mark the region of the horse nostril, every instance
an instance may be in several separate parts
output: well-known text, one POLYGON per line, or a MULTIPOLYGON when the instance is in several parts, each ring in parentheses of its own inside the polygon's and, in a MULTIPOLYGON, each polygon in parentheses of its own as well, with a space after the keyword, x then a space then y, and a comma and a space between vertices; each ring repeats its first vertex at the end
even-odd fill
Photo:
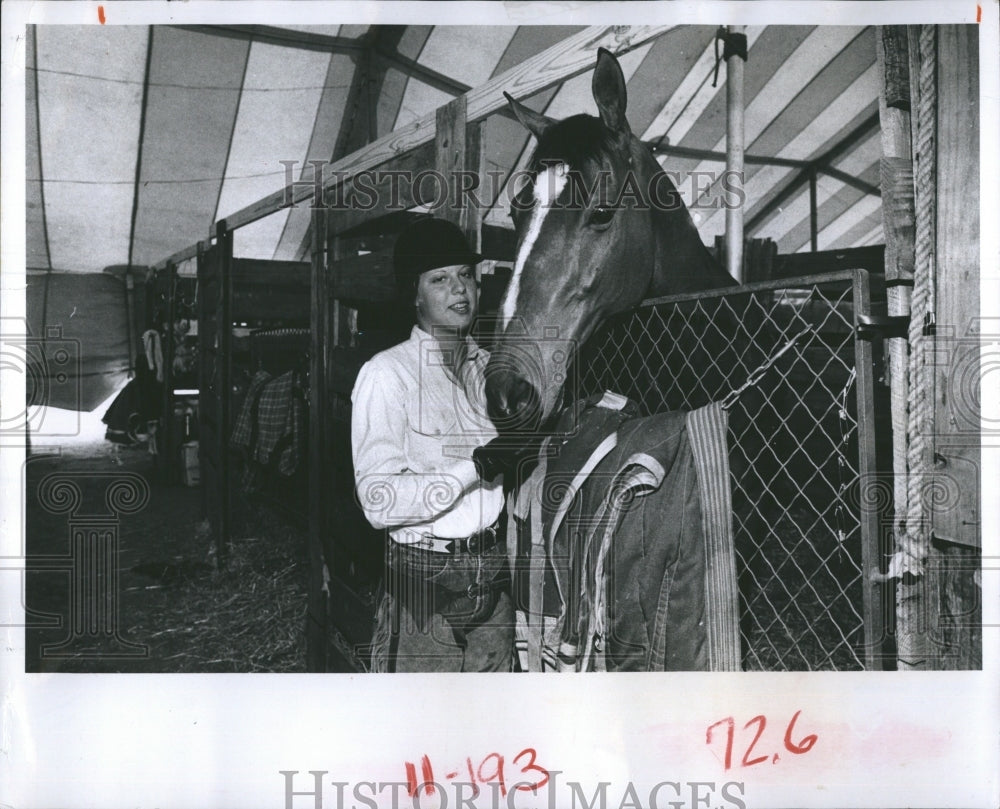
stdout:
POLYGON ((487 371, 486 386, 487 408, 488 415, 500 432, 525 431, 530 432, 536 429, 540 414, 540 399, 535 387, 518 374, 507 371, 491 373, 487 371))
POLYGON ((522 377, 516 375, 510 382, 507 393, 507 413, 510 423, 506 429, 524 431, 533 431, 537 424, 540 409, 539 396, 533 385, 522 377))

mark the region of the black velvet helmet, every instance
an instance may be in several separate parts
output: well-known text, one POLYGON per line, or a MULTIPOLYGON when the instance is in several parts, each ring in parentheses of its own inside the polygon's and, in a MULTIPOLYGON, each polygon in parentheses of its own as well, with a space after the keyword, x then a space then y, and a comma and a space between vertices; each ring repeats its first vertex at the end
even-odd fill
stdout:
POLYGON ((449 221, 428 216, 412 223, 398 237, 394 250, 394 270, 400 289, 413 285, 422 273, 441 267, 457 265, 473 265, 482 260, 482 255, 473 252, 460 228, 449 221))

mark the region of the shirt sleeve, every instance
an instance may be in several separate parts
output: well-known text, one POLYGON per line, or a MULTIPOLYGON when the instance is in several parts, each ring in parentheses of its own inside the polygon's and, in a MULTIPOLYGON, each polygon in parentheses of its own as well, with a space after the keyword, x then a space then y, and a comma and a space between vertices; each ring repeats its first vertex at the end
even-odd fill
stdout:
POLYGON ((471 460, 447 459, 440 468, 430 471, 416 471, 408 468, 404 450, 405 433, 407 426, 404 404, 407 399, 404 385, 391 367, 371 360, 362 367, 352 393, 352 454, 358 500, 368 521, 377 529, 391 528, 428 522, 450 510, 463 494, 478 483, 478 474, 471 460))

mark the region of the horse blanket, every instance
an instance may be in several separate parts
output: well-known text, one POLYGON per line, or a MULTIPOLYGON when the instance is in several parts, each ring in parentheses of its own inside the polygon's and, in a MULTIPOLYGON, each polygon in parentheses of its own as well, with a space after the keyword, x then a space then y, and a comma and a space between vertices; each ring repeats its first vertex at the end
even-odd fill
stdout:
POLYGON ((543 453, 543 463, 520 489, 512 510, 517 531, 515 569, 515 601, 522 614, 519 650, 523 668, 530 670, 735 670, 739 668, 738 606, 732 536, 725 412, 718 404, 690 413, 672 412, 639 419, 635 404, 612 393, 579 403, 567 410, 543 453))

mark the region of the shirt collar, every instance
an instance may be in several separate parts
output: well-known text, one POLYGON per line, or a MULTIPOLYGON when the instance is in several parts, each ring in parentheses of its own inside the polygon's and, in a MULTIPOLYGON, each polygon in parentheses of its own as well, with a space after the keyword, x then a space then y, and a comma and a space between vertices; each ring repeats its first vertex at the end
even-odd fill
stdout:
MULTIPOLYGON (((464 361, 476 360, 482 350, 472 337, 467 335, 465 338, 467 346, 467 353, 464 361)), ((415 345, 419 345, 423 340, 431 339, 435 339, 433 335, 420 328, 417 324, 412 327, 410 339, 415 345)))

